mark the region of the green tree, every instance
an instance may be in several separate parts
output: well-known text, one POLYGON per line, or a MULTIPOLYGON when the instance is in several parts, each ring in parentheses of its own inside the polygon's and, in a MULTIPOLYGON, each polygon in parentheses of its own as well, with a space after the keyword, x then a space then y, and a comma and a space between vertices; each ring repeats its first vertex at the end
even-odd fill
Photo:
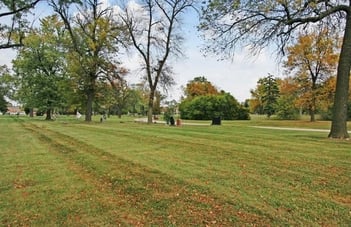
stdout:
POLYGON ((7 110, 7 105, 8 103, 5 99, 3 95, 0 94, 0 112, 4 114, 6 113, 8 109, 7 110))
POLYGON ((207 50, 226 56, 234 54, 235 47, 242 44, 249 44, 254 50, 258 50, 272 43, 276 44, 278 49, 284 51, 286 46, 295 36, 302 29, 309 29, 313 27, 317 27, 321 29, 328 28, 335 33, 343 33, 343 40, 338 63, 337 74, 336 92, 334 99, 333 118, 331 128, 329 135, 330 138, 349 138, 347 127, 347 109, 351 62, 351 1, 309 0, 302 1, 298 0, 264 0, 260 1, 248 0, 243 1, 235 0, 219 0, 213 1, 207 0, 202 15, 202 19, 199 28, 204 31, 204 35, 208 40, 207 50))
POLYGON ((269 76, 262 78, 259 79, 257 83, 257 87, 255 90, 251 91, 252 96, 252 101, 257 100, 256 102, 260 105, 258 108, 261 108, 262 113, 267 115, 268 118, 275 113, 276 109, 276 106, 279 95, 279 90, 278 86, 277 79, 272 76, 274 75, 269 74, 269 76))
POLYGON ((85 121, 91 121, 92 117, 94 100, 96 96, 99 83, 106 83, 104 77, 112 67, 116 74, 119 64, 116 60, 116 56, 118 52, 118 45, 123 29, 114 18, 112 7, 102 8, 103 5, 97 0, 79 1, 66 1, 50 0, 49 3, 60 17, 65 25, 65 27, 68 31, 70 39, 68 62, 68 70, 76 84, 78 92, 84 95, 85 107, 85 121), (78 9, 73 16, 70 11, 71 3, 79 3, 78 9))
POLYGON ((216 95, 207 95, 194 97, 193 99, 186 99, 182 101, 179 107, 182 119, 205 120, 209 120, 215 117, 220 117, 225 120, 245 120, 249 119, 248 110, 242 107, 233 96, 228 93, 221 92, 223 93, 216 95))
POLYGON ((33 30, 24 41, 24 46, 20 49, 17 57, 13 62, 15 74, 15 79, 18 85, 17 96, 20 102, 31 108, 35 107, 46 112, 46 120, 52 120, 52 113, 55 108, 61 107, 64 103, 63 94, 67 89, 67 83, 68 79, 64 71, 65 61, 60 40, 63 36, 62 22, 61 24, 56 16, 51 16, 41 20, 41 28, 33 30))
POLYGON ((2 66, 0 66, 0 112, 4 114, 5 113, 7 112, 7 100, 6 102, 5 97, 6 95, 8 90, 7 85, 8 85, 6 82, 6 78, 9 73, 8 69, 6 65, 2 66))
POLYGON ((131 90, 128 85, 126 81, 122 80, 120 81, 113 81, 111 82, 112 96, 114 101, 113 101, 111 106, 112 106, 117 110, 117 114, 120 119, 121 117, 123 112, 127 112, 127 109, 129 105, 133 105, 129 103, 131 100, 131 94, 132 96, 131 90))
POLYGON ((159 83, 165 87, 170 86, 174 84, 171 67, 167 64, 171 56, 175 57, 181 55, 181 50, 180 45, 183 39, 182 35, 179 31, 179 28, 182 14, 189 8, 193 6, 195 0, 174 0, 170 1, 152 0, 143 0, 138 2, 140 7, 136 7, 134 3, 131 7, 124 7, 124 13, 121 17, 127 29, 133 47, 142 60, 142 67, 145 72, 145 76, 149 91, 148 104, 148 124, 153 123, 152 118, 154 111, 154 101, 159 83))
POLYGON ((13 85, 13 81, 11 75, 10 70, 7 65, 0 65, 0 94, 9 97, 7 98, 11 98, 11 94, 12 94, 14 86, 13 85))

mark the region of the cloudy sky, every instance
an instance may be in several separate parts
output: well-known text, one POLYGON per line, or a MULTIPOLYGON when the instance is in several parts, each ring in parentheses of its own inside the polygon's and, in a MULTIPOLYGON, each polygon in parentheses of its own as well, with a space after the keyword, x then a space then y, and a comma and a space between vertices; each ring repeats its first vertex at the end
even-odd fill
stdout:
MULTIPOLYGON (((237 100, 241 102, 250 97, 250 90, 255 88, 257 80, 268 75, 268 73, 279 76, 280 71, 276 61, 275 55, 270 52, 262 51, 260 55, 256 56, 250 56, 250 52, 244 49, 235 53, 234 59, 230 59, 226 61, 218 61, 218 57, 213 56, 205 58, 200 51, 204 41, 200 39, 196 28, 198 21, 195 12, 188 12, 185 16, 183 22, 183 31, 185 39, 183 46, 184 57, 172 63, 173 68, 175 72, 175 80, 177 84, 168 92, 168 100, 174 99, 178 101, 182 93, 181 87, 186 85, 187 82, 198 76, 204 76, 209 81, 221 90, 231 93, 237 100)), ((141 76, 137 67, 138 62, 133 56, 129 56, 127 60, 125 60, 126 66, 130 68, 131 72, 127 79, 132 82, 137 82, 141 76)), ((15 56, 15 52, 8 50, 1 50, 0 59, 0 65, 9 64, 15 56)), ((44 10, 40 6, 41 12, 36 14, 45 14, 44 10)))

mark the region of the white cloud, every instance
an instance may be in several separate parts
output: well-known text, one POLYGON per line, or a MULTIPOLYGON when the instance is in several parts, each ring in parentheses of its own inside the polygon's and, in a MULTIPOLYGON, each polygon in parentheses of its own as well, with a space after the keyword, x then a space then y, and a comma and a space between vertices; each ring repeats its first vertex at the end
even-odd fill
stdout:
MULTIPOLYGON (((266 77, 269 73, 279 77, 279 70, 273 56, 264 51, 259 56, 249 57, 249 53, 246 49, 242 53, 237 53, 233 61, 219 61, 214 57, 204 57, 196 46, 194 46, 185 50, 185 57, 172 64, 175 74, 175 80, 178 84, 169 91, 169 99, 174 99, 179 100, 182 94, 181 86, 185 86, 187 82, 199 76, 203 76, 214 85, 220 89, 230 93, 239 101, 242 102, 246 99, 250 98, 250 90, 255 88, 259 78, 266 77)), ((140 67, 141 61, 135 54, 123 60, 125 67, 131 69, 131 72, 126 79, 133 83, 140 81, 141 75, 140 67)))
POLYGON ((209 81, 220 89, 231 93, 234 97, 240 101, 244 101, 245 99, 250 98, 250 89, 254 89, 258 79, 266 76, 270 73, 277 76, 278 69, 275 62, 266 52, 262 52, 260 55, 253 58, 248 57, 249 53, 247 52, 237 53, 233 61, 217 61, 215 57, 203 57, 199 50, 192 48, 186 52, 189 58, 179 61, 175 66, 176 74, 176 80, 179 86, 184 85, 195 77, 200 76, 204 76, 209 81))

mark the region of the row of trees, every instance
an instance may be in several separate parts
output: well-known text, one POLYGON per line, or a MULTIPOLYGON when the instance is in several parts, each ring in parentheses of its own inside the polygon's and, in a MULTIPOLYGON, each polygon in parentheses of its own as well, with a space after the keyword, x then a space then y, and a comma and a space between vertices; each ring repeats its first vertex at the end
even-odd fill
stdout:
MULTIPOLYGON (((148 95, 147 104, 148 122, 151 123, 155 103, 160 85, 166 88, 174 84, 171 67, 167 64, 168 58, 180 56, 180 45, 182 38, 179 32, 181 14, 193 5, 193 0, 174 0, 170 1, 148 0, 110 6, 96 0, 48 0, 44 2, 50 6, 54 14, 40 20, 40 27, 32 28, 26 27, 27 23, 23 18, 27 11, 35 6, 40 1, 0 1, 1 5, 9 11, 1 16, 14 15, 11 19, 12 24, 18 24, 18 29, 13 26, 8 26, 2 30, 2 37, 8 35, 7 41, 2 38, 3 48, 20 47, 18 56, 14 61, 14 77, 13 84, 16 88, 14 97, 22 103, 32 108, 39 107, 46 110, 47 119, 50 119, 54 109, 80 105, 80 109, 85 109, 85 121, 91 121, 93 109, 102 97, 109 93, 113 93, 113 97, 120 99, 126 99, 124 91, 128 90, 124 77, 129 71, 122 66, 120 59, 120 52, 130 51, 140 56, 143 73, 148 95)), ((124 102, 120 101, 117 105, 124 102)))
POLYGON ((284 54, 287 45, 296 42, 297 35, 304 31, 313 31, 314 29, 332 31, 327 35, 341 35, 342 41, 338 62, 335 93, 333 105, 333 112, 331 129, 329 135, 330 138, 349 138, 347 127, 347 113, 351 60, 351 0, 337 0, 264 0, 260 1, 250 0, 238 1, 240 0, 222 0, 218 1, 206 0, 202 12, 202 18, 199 27, 203 32, 204 38, 208 41, 206 51, 213 52, 225 57, 232 56, 238 46, 249 45, 252 49, 254 53, 272 44, 276 45, 278 51, 284 54))
MULTIPOLYGON (((119 19, 115 21, 114 12, 111 8, 102 8, 97 0, 46 0, 64 24, 65 31, 70 41, 69 48, 65 51, 69 57, 66 66, 72 66, 67 71, 79 80, 78 87, 84 96, 86 103, 86 121, 91 120, 92 106, 97 90, 98 81, 104 76, 115 78, 125 71, 112 61, 111 52, 116 53, 118 44, 131 45, 141 57, 150 94, 148 108, 148 121, 152 122, 152 109, 155 91, 160 83, 171 84, 170 76, 171 68, 166 64, 169 56, 180 52, 178 42, 182 37, 176 32, 182 12, 195 4, 193 0, 172 0, 168 1, 150 0, 144 0, 137 4, 135 2, 119 7, 119 19), (79 5, 78 10, 71 11, 73 5, 79 5)), ((304 31, 333 31, 332 33, 326 32, 326 36, 339 35, 343 38, 338 61, 335 95, 333 105, 333 118, 329 138, 348 138, 347 125, 347 113, 351 60, 351 1, 345 0, 340 1, 320 0, 270 0, 256 1, 252 0, 238 1, 227 0, 215 1, 209 0, 204 2, 199 28, 203 33, 203 37, 208 45, 205 50, 225 57, 233 55, 234 51, 238 45, 248 45, 257 51, 273 43, 277 45, 277 49, 284 53, 288 44, 295 42, 297 35, 304 31)), ((0 0, 2 12, 0 18, 11 16, 9 25, 1 24, 1 43, 0 48, 7 48, 17 46, 22 46, 28 31, 28 21, 25 20, 24 13, 36 5, 40 0, 0 0)))
MULTIPOLYGON (((302 114, 309 114, 311 122, 316 120, 315 114, 319 114, 324 120, 332 120, 332 115, 333 99, 335 92, 336 77, 332 76, 321 83, 319 83, 316 89, 312 90, 310 78, 303 78, 290 76, 282 79, 269 75, 269 76, 259 79, 255 89, 251 90, 251 97, 248 101, 251 113, 260 114, 264 114, 268 117, 275 115, 276 118, 281 119, 289 119, 291 120, 300 118, 302 114), (270 79, 271 83, 267 83, 270 79), (268 91, 275 91, 269 93, 268 91)), ((349 96, 348 106, 349 106, 347 115, 349 120, 351 117, 351 96, 349 96)))
POLYGON ((311 121, 315 121, 315 113, 321 113, 325 119, 331 119, 331 111, 333 104, 333 99, 335 92, 336 79, 335 77, 338 58, 337 52, 341 49, 337 38, 331 38, 327 30, 315 30, 307 33, 300 33, 297 43, 286 48, 287 59, 283 64, 285 72, 288 76, 283 79, 275 78, 271 75, 260 79, 257 83, 257 87, 251 91, 250 110, 255 113, 266 114, 269 118, 272 114, 276 114, 278 118, 285 119, 297 119, 301 113, 309 113, 311 121))

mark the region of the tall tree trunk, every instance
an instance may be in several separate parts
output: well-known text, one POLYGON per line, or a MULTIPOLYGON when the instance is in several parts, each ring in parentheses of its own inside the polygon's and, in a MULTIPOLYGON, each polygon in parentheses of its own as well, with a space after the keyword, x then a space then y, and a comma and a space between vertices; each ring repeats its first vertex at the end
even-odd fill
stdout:
POLYGON ((119 106, 117 112, 118 114, 118 118, 121 119, 122 115, 122 110, 119 106))
POLYGON ((51 109, 47 109, 46 112, 46 119, 44 120, 52 120, 51 113, 52 112, 51 109))
POLYGON ((85 121, 87 122, 91 122, 92 120, 92 113, 93 107, 92 109, 93 104, 94 94, 94 90, 92 89, 90 89, 87 94, 87 101, 86 106, 85 121))
POLYGON ((349 135, 347 131, 347 109, 349 86, 349 82, 351 62, 351 11, 349 11, 347 15, 346 22, 345 32, 339 60, 337 72, 336 93, 335 92, 333 111, 331 130, 328 137, 331 138, 349 138, 349 135))
POLYGON ((315 122, 315 118, 316 102, 316 87, 315 82, 313 82, 312 89, 312 102, 310 106, 309 106, 310 122, 315 122))
POLYGON ((310 122, 315 122, 315 113, 313 105, 312 104, 309 108, 310 122))
POLYGON ((155 92, 156 91, 152 90, 150 92, 148 104, 148 124, 154 123, 153 122, 153 108, 154 96, 155 92))

